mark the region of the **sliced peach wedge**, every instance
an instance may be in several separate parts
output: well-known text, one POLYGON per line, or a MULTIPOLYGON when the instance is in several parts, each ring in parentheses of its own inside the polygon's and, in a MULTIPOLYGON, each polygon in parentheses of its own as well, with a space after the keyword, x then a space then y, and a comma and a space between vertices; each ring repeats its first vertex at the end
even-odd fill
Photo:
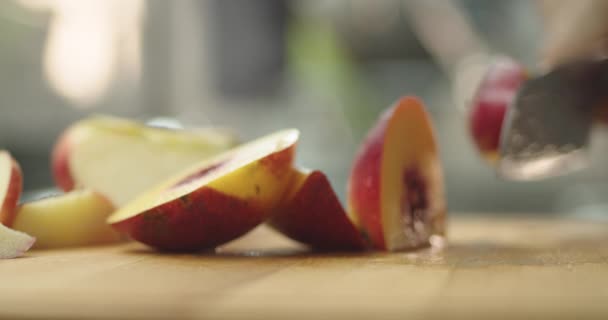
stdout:
POLYGON ((271 227, 289 238, 308 245, 314 249, 326 251, 332 250, 347 251, 363 250, 367 248, 365 240, 354 224, 350 220, 325 174, 317 170, 313 171, 305 169, 295 169, 291 187, 285 198, 276 210, 268 223, 271 227))
POLYGON ((0 149, 0 223, 10 227, 12 224, 16 213, 16 209, 22 190, 23 180, 21 168, 9 152, 0 149))
POLYGON ((271 134, 235 148, 212 159, 206 160, 187 169, 141 195, 121 208, 108 218, 108 223, 132 238, 148 245, 162 250, 195 251, 214 248, 246 233, 264 221, 278 204, 289 185, 299 132, 293 128, 271 134))
POLYGON ((229 132, 220 128, 176 129, 159 128, 121 118, 97 115, 78 121, 66 129, 60 137, 53 149, 51 168, 57 186, 66 192, 76 188, 86 188, 95 190, 108 197, 114 205, 120 206, 131 200, 138 194, 170 177, 184 168, 228 150, 236 145, 236 138, 229 132))
POLYGON ((43 249, 95 245, 111 243, 121 240, 120 234, 104 222, 113 211, 114 207, 107 198, 94 191, 82 189, 55 196, 47 197, 22 204, 18 210, 13 227, 17 230, 27 233, 38 238, 34 248, 43 249))
POLYGON ((368 134, 355 159, 348 185, 348 201, 349 211, 358 225, 365 231, 376 249, 393 251, 411 249, 427 245, 438 236, 444 235, 445 229, 445 204, 442 171, 432 125, 421 101, 412 97, 404 97, 383 114, 368 134))

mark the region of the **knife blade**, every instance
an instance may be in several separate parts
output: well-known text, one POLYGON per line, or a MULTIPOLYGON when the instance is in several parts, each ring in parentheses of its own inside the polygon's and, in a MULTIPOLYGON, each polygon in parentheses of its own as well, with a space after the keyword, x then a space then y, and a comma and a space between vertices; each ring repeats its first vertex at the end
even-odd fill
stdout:
POLYGON ((593 120, 593 113, 600 99, 608 96, 608 60, 600 61, 580 61, 561 66, 546 74, 526 82, 519 91, 507 112, 503 129, 501 133, 500 154, 497 170, 498 176, 508 180, 537 180, 570 173, 586 167, 589 161, 587 152, 593 120))

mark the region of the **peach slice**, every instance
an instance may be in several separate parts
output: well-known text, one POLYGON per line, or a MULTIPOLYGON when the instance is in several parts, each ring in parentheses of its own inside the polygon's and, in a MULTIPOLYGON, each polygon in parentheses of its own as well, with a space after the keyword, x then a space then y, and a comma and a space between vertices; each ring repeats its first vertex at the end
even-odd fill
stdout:
POLYGON ((282 198, 290 182, 292 165, 299 133, 296 129, 288 129, 260 138, 193 166, 187 169, 141 195, 120 209, 108 219, 109 223, 132 238, 148 245, 162 250, 191 251, 210 249, 234 239, 246 233, 264 221, 282 198))
POLYGON ((21 168, 9 152, 0 149, 0 223, 10 227, 12 225, 16 212, 17 203, 21 194, 23 181, 21 168))
POLYGON ((505 115, 507 110, 514 99, 521 85, 526 81, 528 76, 524 67, 512 59, 505 57, 497 58, 488 69, 478 88, 472 103, 469 118, 469 128, 470 134, 483 158, 491 164, 495 163, 498 158, 498 151, 502 127, 505 115))
POLYGON ((202 160, 218 154, 236 145, 236 139, 229 133, 216 128, 196 129, 169 129, 149 126, 123 119, 105 116, 96 116, 79 121, 66 129, 55 145, 52 156, 52 171, 57 185, 66 192, 79 187, 96 190, 106 196, 117 206, 122 205, 150 187, 168 178, 173 174, 202 160))
POLYGON ((348 201, 349 211, 354 219, 367 234, 376 249, 393 251, 414 248, 427 245, 434 235, 443 235, 445 230, 445 209, 444 190, 441 166, 431 123, 421 101, 412 97, 404 97, 384 113, 368 134, 355 159, 348 185, 348 201))
POLYGON ((312 171, 301 169, 295 169, 292 185, 286 197, 268 222, 270 226, 284 235, 292 239, 308 245, 315 249, 322 250, 362 250, 366 248, 364 239, 347 215, 325 174, 319 171, 312 171))
POLYGON ((9 228, 1 224, 0 225, 0 259, 6 259, 15 258, 20 256, 32 247, 36 240, 36 239, 22 232, 16 231, 9 228))
POLYGON ((114 210, 112 204, 103 196, 96 192, 89 190, 76 190, 65 194, 46 198, 26 203, 20 206, 13 227, 17 230, 33 235, 37 238, 35 248, 56 248, 63 247, 93 245, 111 243, 120 240, 120 235, 104 222, 114 210))

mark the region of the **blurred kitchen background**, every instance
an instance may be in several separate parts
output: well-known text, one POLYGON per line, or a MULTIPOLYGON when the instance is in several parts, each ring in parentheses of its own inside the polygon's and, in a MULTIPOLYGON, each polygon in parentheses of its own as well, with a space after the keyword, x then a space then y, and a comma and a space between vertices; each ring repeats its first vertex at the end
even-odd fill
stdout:
POLYGON ((158 117, 172 117, 189 126, 219 125, 235 128, 245 140, 285 127, 298 127, 302 132, 298 161, 308 167, 325 170, 342 198, 353 156, 359 143, 380 112, 402 95, 415 94, 425 101, 436 125, 445 171, 450 212, 548 212, 608 216, 604 204, 608 202, 607 132, 600 127, 593 138, 593 168, 576 175, 532 183, 502 182, 479 157, 468 135, 466 123, 466 100, 487 57, 497 53, 510 55, 534 68, 543 31, 534 2, 526 0, 506 1, 465 0, 453 1, 405 0, 308 0, 292 1, 270 0, 4 0, 0 2, 0 148, 9 149, 21 163, 25 173, 25 188, 30 191, 53 186, 48 164, 51 147, 61 131, 72 122, 91 113, 105 113, 145 120, 158 117))

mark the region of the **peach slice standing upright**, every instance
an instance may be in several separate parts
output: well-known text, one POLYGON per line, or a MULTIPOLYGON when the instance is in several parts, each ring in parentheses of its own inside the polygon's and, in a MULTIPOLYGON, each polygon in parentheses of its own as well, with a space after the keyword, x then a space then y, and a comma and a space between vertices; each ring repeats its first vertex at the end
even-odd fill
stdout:
POLYGON ((314 249, 323 250, 338 250, 343 251, 364 250, 366 246, 365 240, 356 227, 350 220, 324 173, 317 171, 310 171, 302 169, 294 169, 294 176, 291 188, 286 197, 279 206, 268 223, 273 228, 289 238, 308 245, 314 249))
POLYGON ((12 224, 15 217, 17 204, 22 191, 23 180, 20 166, 10 154, 10 153, 4 150, 0 150, 0 223, 10 227, 12 224))
POLYGON ((163 250, 192 251, 214 248, 246 233, 264 221, 279 203, 289 186, 296 145, 299 135, 296 129, 280 131, 240 146, 209 160, 204 161, 187 169, 141 195, 120 209, 107 219, 109 223, 134 239, 146 244, 163 250))
POLYGON ((348 185, 348 199, 349 211, 359 225, 368 235, 376 249, 393 251, 415 248, 428 245, 434 235, 441 236, 445 231, 445 207, 443 177, 432 125, 421 101, 412 97, 404 97, 384 113, 368 134, 355 159, 348 185))

